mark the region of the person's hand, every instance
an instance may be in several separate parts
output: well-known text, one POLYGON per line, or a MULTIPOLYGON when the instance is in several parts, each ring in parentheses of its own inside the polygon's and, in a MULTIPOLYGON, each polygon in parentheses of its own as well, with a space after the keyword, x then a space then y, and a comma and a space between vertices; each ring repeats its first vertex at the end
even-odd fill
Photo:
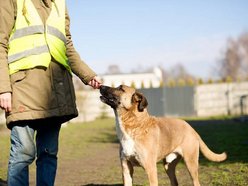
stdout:
POLYGON ((11 112, 12 107, 11 94, 10 92, 6 92, 8 93, 4 93, 0 94, 0 108, 4 110, 6 111, 4 112, 11 112))
POLYGON ((95 89, 99 89, 102 84, 99 77, 95 76, 92 80, 88 82, 88 86, 89 85, 95 89))

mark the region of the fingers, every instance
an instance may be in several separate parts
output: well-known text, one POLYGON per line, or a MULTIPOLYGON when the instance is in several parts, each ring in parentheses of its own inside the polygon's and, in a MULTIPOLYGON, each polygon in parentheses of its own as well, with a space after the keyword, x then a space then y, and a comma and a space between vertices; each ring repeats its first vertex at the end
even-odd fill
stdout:
POLYGON ((91 86, 95 89, 99 89, 101 85, 101 83, 95 80, 91 80, 90 85, 91 86))
POLYGON ((6 111, 4 112, 11 112, 12 106, 11 97, 11 93, 7 92, 9 93, 4 93, 0 94, 0 108, 4 110, 6 111))
POLYGON ((99 89, 102 84, 101 81, 97 78, 99 77, 94 77, 88 84, 95 89, 99 89))

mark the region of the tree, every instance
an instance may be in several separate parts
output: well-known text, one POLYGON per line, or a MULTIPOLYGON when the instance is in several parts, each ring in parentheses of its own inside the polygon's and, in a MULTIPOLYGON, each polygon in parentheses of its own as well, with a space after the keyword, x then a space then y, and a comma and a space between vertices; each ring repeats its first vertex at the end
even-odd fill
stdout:
POLYGON ((228 41, 228 45, 226 50, 224 53, 223 59, 220 62, 220 75, 222 79, 227 79, 225 78, 230 77, 233 79, 237 79, 237 77, 238 77, 241 64, 241 60, 238 51, 238 47, 239 47, 237 42, 231 39, 228 41))
POLYGON ((113 74, 121 74, 121 73, 120 69, 118 65, 111 65, 109 66, 108 67, 108 71, 107 69, 108 72, 106 73, 113 74))
POLYGON ((187 71, 183 65, 178 63, 179 64, 177 64, 173 67, 171 68, 170 75, 175 78, 178 79, 184 79, 188 76, 188 72, 187 71))
POLYGON ((230 78, 235 81, 239 80, 243 80, 247 78, 248 64, 248 33, 243 33, 239 38, 235 40, 231 38, 232 39, 228 39, 226 48, 222 55, 223 55, 222 59, 218 62, 217 72, 223 81, 224 80, 228 78, 230 78))
POLYGON ((248 75, 247 77, 248 65, 248 33, 245 33, 241 35, 239 39, 240 47, 241 64, 242 71, 242 73, 241 71, 243 77, 246 79, 247 79, 248 75))
POLYGON ((179 63, 177 64, 170 69, 170 71, 168 71, 166 75, 167 75, 167 78, 178 80, 182 80, 186 81, 190 80, 192 81, 196 78, 192 77, 194 76, 190 74, 182 64, 179 63))

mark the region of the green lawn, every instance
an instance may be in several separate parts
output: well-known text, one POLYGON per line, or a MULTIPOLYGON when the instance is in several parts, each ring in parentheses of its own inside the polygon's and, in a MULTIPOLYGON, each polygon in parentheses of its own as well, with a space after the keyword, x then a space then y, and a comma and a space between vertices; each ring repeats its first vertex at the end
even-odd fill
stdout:
POLYGON ((207 161, 206 159, 200 158, 200 165, 206 172, 200 171, 200 180, 211 180, 210 185, 228 185, 232 186, 237 185, 243 186, 248 185, 248 122, 242 123, 231 120, 213 120, 209 121, 201 122, 201 124, 195 124, 198 122, 190 122, 195 129, 201 136, 207 144, 212 151, 219 152, 226 151, 228 156, 228 160, 223 163, 218 164, 207 161))
MULTIPOLYGON (((118 158, 118 145, 115 132, 114 119, 105 119, 79 124, 69 124, 61 130, 60 140, 59 163, 56 185, 61 186, 81 186, 86 185, 90 186, 99 185, 116 186, 122 184, 121 171, 118 158)), ((216 186, 220 185, 227 186, 243 186, 248 185, 248 122, 236 122, 231 119, 223 119, 219 118, 218 120, 208 120, 200 121, 195 119, 189 122, 201 136, 205 143, 215 152, 219 152, 226 151, 228 155, 227 161, 220 163, 216 163, 210 162, 201 156, 199 172, 201 184, 207 186, 211 185, 216 186)), ((0 129, 0 180, 6 180, 7 167, 9 150, 9 131, 6 129, 0 129)), ((178 165, 177 174, 180 185, 192 185, 191 181, 183 162, 178 165)), ((134 181, 134 185, 148 185, 147 179, 144 171, 140 168, 135 168, 134 181)), ((164 172, 161 163, 158 163, 159 181, 159 185, 169 185, 168 179, 164 172)), ((31 169, 31 185, 34 184, 34 164, 31 169)))

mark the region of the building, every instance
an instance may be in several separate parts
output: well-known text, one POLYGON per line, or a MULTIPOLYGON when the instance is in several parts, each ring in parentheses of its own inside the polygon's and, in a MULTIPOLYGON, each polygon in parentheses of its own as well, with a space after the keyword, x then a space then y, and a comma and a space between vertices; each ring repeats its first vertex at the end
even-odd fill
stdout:
POLYGON ((128 86, 133 86, 138 89, 141 88, 155 88, 160 87, 161 83, 163 80, 162 71, 160 68, 156 67, 155 67, 152 72, 141 73, 137 73, 119 74, 110 74, 102 75, 101 77, 104 85, 115 87, 120 86, 118 85, 124 84, 128 86))

